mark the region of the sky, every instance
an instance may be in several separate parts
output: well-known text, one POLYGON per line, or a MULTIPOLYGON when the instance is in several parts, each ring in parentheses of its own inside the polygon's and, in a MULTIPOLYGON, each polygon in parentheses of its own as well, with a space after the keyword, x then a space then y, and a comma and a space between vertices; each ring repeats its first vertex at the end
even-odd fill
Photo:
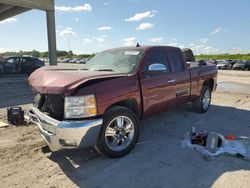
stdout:
MULTIPOLYGON (((191 48, 197 54, 243 53, 250 53, 250 0, 244 0, 170 0, 70 0, 55 0, 56 8, 56 24, 57 50, 72 50, 75 54, 86 53, 94 53, 111 48, 123 46, 133 46, 138 42, 142 45, 164 45, 191 48)), ((48 49, 47 39, 46 18, 45 12, 37 10, 33 10, 0 22, 0 53, 6 51, 32 50, 47 51, 48 49)))

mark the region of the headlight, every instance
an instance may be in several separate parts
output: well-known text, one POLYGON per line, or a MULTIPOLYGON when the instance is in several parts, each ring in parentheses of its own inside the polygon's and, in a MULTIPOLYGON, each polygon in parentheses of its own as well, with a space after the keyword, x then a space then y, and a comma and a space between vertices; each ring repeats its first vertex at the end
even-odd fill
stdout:
POLYGON ((69 119, 78 118, 82 118, 96 116, 97 114, 96 104, 96 100, 94 95, 87 95, 85 96, 75 96, 65 97, 64 110, 64 117, 69 119))

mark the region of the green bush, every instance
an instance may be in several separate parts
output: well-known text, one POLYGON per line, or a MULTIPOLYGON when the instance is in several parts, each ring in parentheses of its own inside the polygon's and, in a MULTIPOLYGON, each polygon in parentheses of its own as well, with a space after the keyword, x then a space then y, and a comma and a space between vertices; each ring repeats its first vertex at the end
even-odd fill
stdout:
POLYGON ((219 59, 230 60, 228 59, 237 60, 250 60, 250 54, 220 54, 216 55, 197 55, 195 56, 197 60, 198 60, 205 59, 203 60, 210 59, 219 59))

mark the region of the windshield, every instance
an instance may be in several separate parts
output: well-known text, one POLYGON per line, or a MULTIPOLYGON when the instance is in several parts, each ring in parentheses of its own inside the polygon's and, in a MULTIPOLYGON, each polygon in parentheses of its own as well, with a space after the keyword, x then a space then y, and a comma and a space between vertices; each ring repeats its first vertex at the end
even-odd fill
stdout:
POLYGON ((98 54, 87 62, 83 68, 83 69, 99 71, 112 71, 122 73, 131 73, 137 66, 143 51, 141 50, 114 50, 112 51, 105 51, 98 54))

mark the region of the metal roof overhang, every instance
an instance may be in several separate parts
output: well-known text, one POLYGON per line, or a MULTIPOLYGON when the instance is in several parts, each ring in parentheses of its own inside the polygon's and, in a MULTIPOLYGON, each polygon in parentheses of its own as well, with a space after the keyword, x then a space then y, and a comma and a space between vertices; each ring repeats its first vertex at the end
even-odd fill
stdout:
POLYGON ((38 0, 40 1, 34 0, 0 0, 0 21, 17 15, 32 9, 36 9, 46 11, 54 11, 54 0, 38 0))
POLYGON ((0 0, 0 21, 4 20, 22 13, 33 9, 37 9, 39 10, 46 11, 47 18, 48 38, 49 53, 50 65, 55 65, 57 64, 56 51, 56 45, 55 24, 55 14, 54 16, 55 7, 54 0, 0 0))

